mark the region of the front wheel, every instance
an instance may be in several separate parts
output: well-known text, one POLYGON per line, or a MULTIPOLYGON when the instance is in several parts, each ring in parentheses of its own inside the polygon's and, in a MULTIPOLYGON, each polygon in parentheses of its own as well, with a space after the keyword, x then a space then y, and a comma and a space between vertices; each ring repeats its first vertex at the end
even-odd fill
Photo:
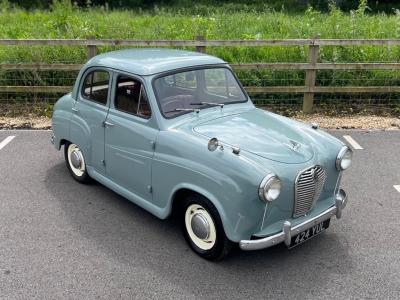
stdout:
POLYGON ((217 210, 212 203, 203 197, 198 195, 193 195, 185 199, 181 216, 183 230, 185 238, 194 252, 205 259, 214 260, 219 260, 226 256, 230 251, 233 244, 226 236, 223 228, 221 219, 217 210))
POLYGON ((69 171, 74 179, 81 183, 86 183, 90 181, 90 178, 87 172, 85 160, 82 152, 80 148, 76 144, 70 143, 66 143, 64 146, 64 154, 67 166, 69 171))

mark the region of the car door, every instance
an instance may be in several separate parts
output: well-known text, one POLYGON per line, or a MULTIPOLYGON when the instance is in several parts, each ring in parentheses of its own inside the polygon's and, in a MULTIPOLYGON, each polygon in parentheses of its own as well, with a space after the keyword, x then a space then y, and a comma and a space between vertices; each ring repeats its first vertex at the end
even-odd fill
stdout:
POLYGON ((78 145, 82 150, 85 156, 86 164, 94 169, 101 174, 105 175, 104 154, 104 140, 105 130, 104 123, 109 109, 111 80, 111 72, 104 68, 90 68, 83 74, 75 104, 73 108, 73 114, 70 127, 70 138, 72 142, 78 145))
POLYGON ((147 201, 151 201, 151 166, 153 157, 155 141, 158 131, 151 117, 151 110, 144 85, 140 79, 127 75, 114 73, 114 85, 112 99, 109 111, 106 121, 105 140, 105 152, 106 176, 113 181, 137 196, 147 201))

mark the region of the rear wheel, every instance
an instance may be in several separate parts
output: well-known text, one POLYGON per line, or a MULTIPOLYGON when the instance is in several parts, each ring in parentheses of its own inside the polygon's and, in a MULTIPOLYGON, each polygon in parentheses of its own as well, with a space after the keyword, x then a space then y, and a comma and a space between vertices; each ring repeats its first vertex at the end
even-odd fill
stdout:
POLYGON ((74 179, 81 183, 89 182, 90 178, 87 172, 85 160, 82 152, 80 148, 75 144, 67 142, 64 146, 64 154, 67 166, 69 171, 74 179))
POLYGON ((233 244, 226 236, 223 228, 221 219, 217 210, 211 202, 205 198, 199 195, 193 195, 186 198, 183 205, 181 213, 181 220, 185 238, 193 251, 203 258, 211 260, 219 260, 226 256, 230 251, 233 244))

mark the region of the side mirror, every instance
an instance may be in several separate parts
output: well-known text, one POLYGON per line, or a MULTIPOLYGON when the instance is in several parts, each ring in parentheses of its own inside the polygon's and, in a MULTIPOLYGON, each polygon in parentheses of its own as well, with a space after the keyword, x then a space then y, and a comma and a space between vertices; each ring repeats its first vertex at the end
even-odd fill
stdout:
POLYGON ((223 149, 223 145, 221 144, 220 143, 218 139, 216 138, 211 138, 208 143, 208 150, 212 152, 216 150, 219 146, 222 151, 223 149))

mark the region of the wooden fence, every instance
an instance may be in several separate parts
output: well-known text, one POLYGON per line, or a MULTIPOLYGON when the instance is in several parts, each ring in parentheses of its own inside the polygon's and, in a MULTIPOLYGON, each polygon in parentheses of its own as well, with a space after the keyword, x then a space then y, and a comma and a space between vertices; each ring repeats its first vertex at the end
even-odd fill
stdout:
MULTIPOLYGON (((260 63, 230 64, 236 70, 260 70, 264 69, 279 70, 304 70, 305 74, 304 86, 270 86, 266 87, 246 86, 247 91, 253 93, 304 93, 303 111, 307 113, 312 112, 313 106, 314 94, 321 93, 341 93, 345 94, 360 93, 400 93, 400 86, 316 86, 316 71, 321 70, 400 70, 400 63, 319 63, 319 50, 321 46, 400 46, 400 39, 321 39, 317 38, 311 39, 267 40, 206 40, 200 36, 193 40, 132 40, 88 39, 34 39, 21 40, 13 39, 0 39, 0 46, 86 46, 88 59, 96 55, 98 46, 120 46, 143 47, 195 47, 198 52, 206 53, 206 47, 234 47, 238 46, 253 47, 286 46, 304 46, 309 48, 307 63, 260 63)), ((68 64, 26 63, 16 64, 0 63, 0 70, 30 70, 75 71, 81 68, 82 64, 68 64)), ((70 91, 71 86, 0 86, 0 92, 26 93, 30 92, 45 93, 62 93, 70 91)))

